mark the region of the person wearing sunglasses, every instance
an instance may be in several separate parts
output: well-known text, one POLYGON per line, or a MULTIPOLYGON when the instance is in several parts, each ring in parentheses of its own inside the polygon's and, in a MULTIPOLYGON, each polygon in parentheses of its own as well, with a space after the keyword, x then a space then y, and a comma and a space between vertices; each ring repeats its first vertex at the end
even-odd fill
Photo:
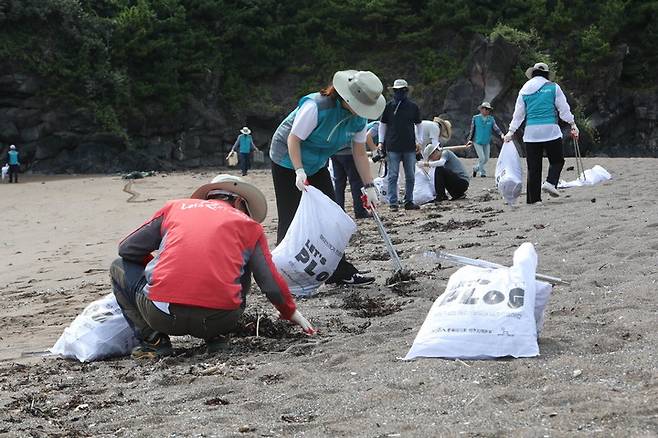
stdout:
POLYGON ((172 354, 170 335, 190 335, 205 340, 209 354, 221 350, 226 344, 226 336, 235 328, 245 308, 252 277, 278 311, 281 318, 297 324, 310 336, 316 331, 297 309, 288 287, 273 263, 261 222, 266 218, 267 202, 262 192, 255 186, 231 175, 218 175, 211 182, 200 187, 188 198, 169 201, 144 224, 120 242, 118 252, 120 257, 111 264, 110 271, 113 291, 126 319, 140 343, 132 352, 133 359, 152 359, 172 354))

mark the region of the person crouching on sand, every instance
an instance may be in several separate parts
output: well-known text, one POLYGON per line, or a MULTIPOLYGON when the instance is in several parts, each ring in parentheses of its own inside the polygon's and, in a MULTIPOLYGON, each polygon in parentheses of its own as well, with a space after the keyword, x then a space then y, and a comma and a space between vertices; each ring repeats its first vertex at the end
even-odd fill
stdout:
POLYGON ((189 198, 169 201, 147 221, 119 244, 119 258, 113 262, 110 269, 113 291, 124 315, 140 343, 132 352, 133 358, 155 358, 172 354, 172 346, 168 335, 189 335, 206 340, 208 353, 219 351, 225 344, 225 335, 233 330, 244 310, 246 296, 250 289, 252 273, 257 284, 280 313, 280 317, 299 325, 308 335, 315 332, 312 326, 297 309, 286 283, 273 264, 267 241, 261 224, 267 213, 267 202, 261 191, 253 185, 231 175, 218 175, 211 182, 200 187, 189 198))
POLYGON ((526 70, 526 76, 529 80, 523 86, 519 92, 516 102, 513 117, 508 133, 504 136, 504 141, 512 141, 513 135, 525 119, 526 123, 523 139, 526 149, 526 156, 528 172, 527 179, 527 204, 541 203, 541 192, 543 191, 554 197, 560 196, 557 186, 564 161, 562 138, 562 133, 558 123, 558 117, 571 125, 571 137, 578 139, 579 131, 569 105, 563 92, 558 84, 549 80, 550 75, 549 68, 546 63, 538 63, 526 70), (549 161, 549 167, 547 179, 542 184, 542 160, 545 151, 549 161))
POLYGON ((434 171, 434 182, 436 194, 435 202, 438 203, 442 201, 448 200, 446 193, 450 194, 453 201, 464 197, 469 187, 469 178, 463 165, 460 160, 453 151, 467 150, 470 146, 457 146, 442 148, 438 145, 431 144, 426 146, 423 152, 423 160, 417 163, 417 167, 425 172, 434 171))

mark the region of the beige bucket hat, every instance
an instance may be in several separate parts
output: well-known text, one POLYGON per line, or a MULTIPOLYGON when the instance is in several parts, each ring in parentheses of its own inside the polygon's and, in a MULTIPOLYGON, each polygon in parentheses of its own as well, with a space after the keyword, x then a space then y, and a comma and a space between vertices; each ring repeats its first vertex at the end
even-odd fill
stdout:
POLYGON ((255 185, 251 184, 236 176, 225 174, 218 175, 208 184, 203 185, 194 191, 190 198, 197 199, 207 199, 208 194, 212 191, 219 190, 234 194, 244 199, 246 203, 252 219, 258 222, 263 222, 267 215, 267 202, 263 193, 255 185))
POLYGON ((532 77, 532 73, 536 71, 540 71, 544 72, 549 73, 549 78, 551 78, 555 75, 549 70, 549 66, 545 63, 541 62, 540 63, 536 63, 533 67, 528 68, 525 73, 526 77, 529 79, 533 78, 532 77))
POLYGON ((243 134, 247 135, 251 134, 251 130, 247 127, 246 126, 244 127, 239 131, 243 134))
POLYGON ((383 112, 386 104, 386 100, 382 94, 383 90, 383 86, 380 80, 374 73, 367 71, 346 70, 336 72, 333 78, 333 84, 336 90, 341 97, 352 109, 356 114, 362 117, 373 120, 379 118, 383 112))
POLYGON ((436 144, 438 145, 428 144, 424 149, 422 153, 422 155, 424 160, 429 160, 429 158, 437 149, 441 149, 440 145, 436 144))
POLYGON ((450 121, 442 119, 442 118, 437 116, 432 120, 441 126, 440 135, 440 140, 444 142, 448 141, 452 135, 452 126, 450 121))
POLYGON ((493 110, 493 108, 489 102, 485 101, 484 101, 479 105, 478 109, 485 108, 491 110, 493 110))

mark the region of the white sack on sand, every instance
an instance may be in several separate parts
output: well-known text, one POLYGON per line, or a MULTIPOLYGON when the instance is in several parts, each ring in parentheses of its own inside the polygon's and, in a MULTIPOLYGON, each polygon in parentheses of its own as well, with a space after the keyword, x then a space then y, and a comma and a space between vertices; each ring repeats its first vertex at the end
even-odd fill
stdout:
POLYGON ((572 181, 568 182, 561 180, 558 184, 558 188, 566 188, 588 186, 592 186, 606 181, 612 179, 611 175, 606 169, 599 165, 595 165, 592 169, 588 169, 584 171, 584 177, 582 173, 577 180, 572 181))
POLYGON ((436 299, 404 360, 425 357, 473 359, 487 359, 510 356, 515 357, 531 357, 539 355, 537 334, 543 324, 543 316, 552 288, 549 284, 535 281, 537 255, 531 243, 524 243, 515 252, 512 268, 489 269, 467 266, 461 268, 451 276, 444 293, 436 299))

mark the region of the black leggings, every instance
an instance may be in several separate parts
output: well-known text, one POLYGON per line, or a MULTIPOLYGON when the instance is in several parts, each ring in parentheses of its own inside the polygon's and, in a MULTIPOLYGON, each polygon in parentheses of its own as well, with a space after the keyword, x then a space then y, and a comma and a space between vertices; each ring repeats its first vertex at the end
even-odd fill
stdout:
POLYGON ((450 194, 453 199, 459 198, 465 194, 469 186, 469 182, 458 175, 449 169, 448 169, 443 166, 438 166, 435 171, 435 179, 434 183, 436 192, 436 200, 447 200, 446 191, 450 194))
POLYGON ((527 203, 530 204, 541 201, 542 167, 543 153, 545 151, 549 161, 549 167, 546 181, 553 185, 557 186, 561 172, 565 162, 563 153, 562 138, 558 138, 547 142, 525 142, 528 173, 527 176, 527 203))
MULTIPOLYGON (((294 170, 286 168, 272 162, 272 173, 278 217, 277 236, 277 245, 283 240, 294 217, 301 199, 301 193, 297 188, 295 184, 296 180, 296 175, 294 170)), ((335 194, 330 174, 326 166, 313 175, 308 177, 308 182, 335 202, 335 194)), ((331 283, 348 278, 359 271, 352 264, 346 261, 345 256, 343 256, 334 273, 326 282, 331 283)))

